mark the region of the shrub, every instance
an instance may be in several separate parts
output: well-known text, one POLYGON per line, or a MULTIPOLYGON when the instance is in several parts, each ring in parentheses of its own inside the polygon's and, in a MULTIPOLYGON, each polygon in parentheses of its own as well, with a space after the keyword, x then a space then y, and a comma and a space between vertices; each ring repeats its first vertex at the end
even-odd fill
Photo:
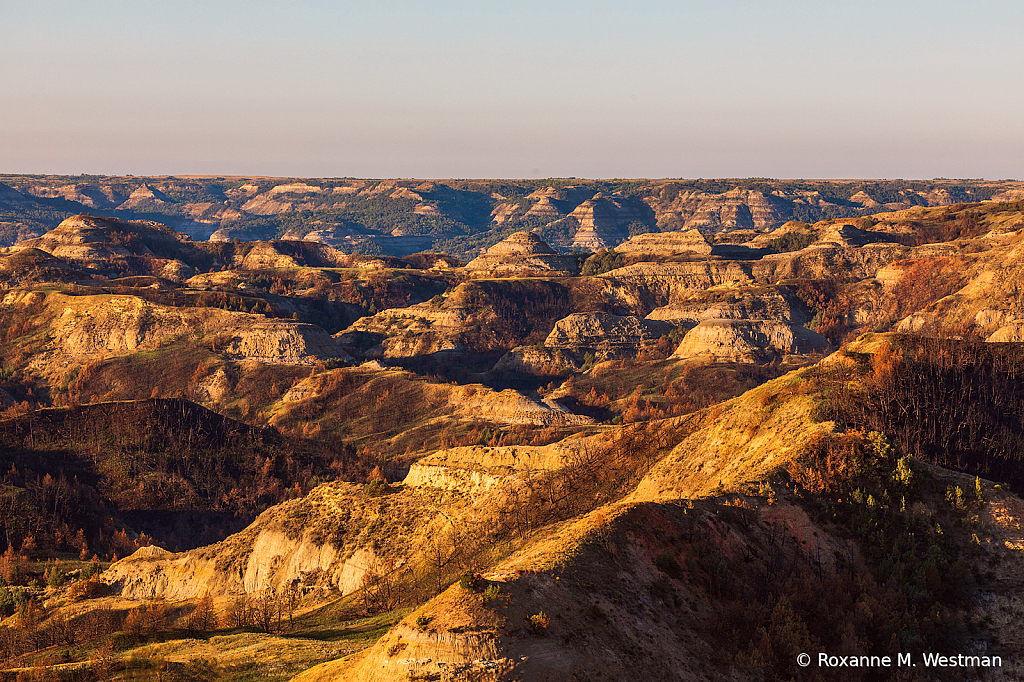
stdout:
POLYGON ((596 276, 624 266, 625 262, 625 258, 624 254, 619 254, 612 249, 607 251, 603 250, 587 258, 583 265, 581 274, 584 276, 596 276))
POLYGON ((93 575, 88 579, 75 582, 70 585, 67 592, 68 601, 75 602, 100 596, 103 590, 103 584, 99 581, 97 576, 93 575))
POLYGON ((459 585, 464 590, 471 590, 475 588, 476 584, 475 576, 472 572, 467 570, 460 575, 459 585))
POLYGON ((802 250, 818 239, 814 233, 798 230, 789 232, 784 235, 770 240, 768 244, 771 249, 779 253, 789 252, 802 250))
POLYGON ((416 618, 416 625, 419 630, 425 630, 433 618, 424 614, 422 614, 416 618))
POLYGON ((6 617, 12 615, 16 609, 16 605, 14 596, 10 590, 6 587, 0 587, 0 616, 6 617))
POLYGON ((65 572, 59 566, 54 566, 48 571, 46 576, 47 582, 47 586, 57 588, 61 587, 64 583, 66 576, 65 572))
POLYGON ((484 605, 486 605, 498 598, 501 593, 501 586, 491 584, 484 591, 481 598, 484 605))
POLYGON ((550 623, 550 618, 542 611, 529 617, 530 628, 536 632, 542 632, 546 630, 550 623))
POLYGON ((375 478, 364 486, 364 491, 368 497, 377 497, 389 494, 392 491, 387 482, 380 478, 375 478))
POLYGON ((962 488, 958 486, 948 485, 945 496, 946 501, 955 509, 961 511, 966 510, 966 504, 962 488))
POLYGON ((658 555, 655 559, 655 565, 658 569, 667 574, 672 578, 679 579, 683 578, 683 572, 681 567, 674 557, 669 553, 665 552, 658 555))

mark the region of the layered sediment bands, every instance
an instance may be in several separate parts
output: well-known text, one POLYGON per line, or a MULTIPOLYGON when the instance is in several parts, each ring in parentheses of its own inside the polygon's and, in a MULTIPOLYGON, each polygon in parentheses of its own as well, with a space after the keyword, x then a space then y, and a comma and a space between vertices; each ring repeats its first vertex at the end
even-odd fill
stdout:
MULTIPOLYGON (((312 364, 319 360, 346 356, 338 341, 317 326, 212 308, 181 308, 157 305, 133 296, 69 296, 54 293, 42 298, 43 294, 31 294, 35 303, 45 302, 50 342, 35 354, 30 365, 44 374, 63 371, 68 362, 81 362, 144 351, 156 350, 178 339, 214 336, 221 351, 236 358, 278 363, 312 364)), ((22 305, 25 298, 24 292, 9 292, 0 305, 22 305)))
POLYGON ((698 191, 679 192, 669 201, 653 197, 646 200, 656 213, 658 225, 676 225, 689 229, 698 229, 704 232, 714 232, 730 229, 761 229, 783 223, 792 216, 792 205, 789 201, 754 190, 735 188, 722 194, 710 194, 698 191))
POLYGON ((696 230, 646 233, 634 236, 615 247, 616 252, 623 253, 640 253, 666 255, 685 253, 691 253, 705 255, 712 253, 712 247, 702 233, 696 230))
POLYGON ((364 575, 401 570, 423 560, 422 553, 431 538, 447 526, 480 523, 478 508, 488 509, 488 491, 501 496, 505 487, 574 462, 584 444, 579 441, 566 441, 546 446, 462 447, 436 451, 412 466, 404 482, 385 495, 369 498, 361 485, 337 482, 317 486, 306 497, 285 502, 266 510, 246 529, 210 546, 175 554, 156 547, 146 547, 113 564, 100 578, 122 596, 133 599, 187 599, 210 595, 251 594, 281 587, 297 580, 301 591, 335 589, 345 596, 362 588, 364 575), (439 494, 447 496, 439 506, 439 494))
POLYGON ((655 343, 660 337, 670 332, 673 327, 669 323, 632 316, 619 316, 606 313, 576 313, 558 321, 544 343, 545 347, 573 350, 590 350, 606 353, 634 353, 644 346, 655 343))
MULTIPOLYGON (((264 511, 251 526, 217 544, 176 554, 149 546, 112 565, 100 578, 123 596, 134 599, 193 599, 208 592, 212 595, 255 593, 281 587, 297 579, 303 592, 319 588, 333 588, 345 595, 360 589, 364 574, 383 571, 386 565, 401 566, 412 552, 413 535, 409 528, 420 521, 429 526, 430 516, 424 516, 424 499, 413 489, 369 500, 359 485, 340 482, 318 486, 304 498, 286 502, 264 511), (392 540, 384 550, 373 537, 372 527, 387 528, 392 540)), ((417 528, 417 540, 424 527, 417 528)))
POLYGON ((347 358, 348 354, 341 347, 338 341, 320 327, 309 324, 291 323, 283 321, 270 320, 253 323, 232 331, 230 340, 225 347, 226 354, 239 358, 271 363, 302 364, 311 364, 321 359, 336 358, 347 358))
POLYGON ((55 228, 36 238, 20 242, 14 249, 37 249, 85 268, 98 269, 133 256, 143 256, 158 271, 173 262, 169 273, 178 272, 177 281, 182 281, 194 273, 192 267, 180 261, 156 257, 150 246, 162 251, 176 252, 196 249, 187 235, 175 232, 165 225, 149 221, 126 221, 115 219, 81 215, 68 218, 55 228))
POLYGON ((668 302, 682 301, 688 299, 690 294, 718 286, 738 287, 755 284, 749 272, 750 264, 731 261, 695 261, 682 263, 640 263, 616 269, 601 276, 605 278, 646 288, 656 296, 668 302))
POLYGON ((498 486, 515 476, 531 476, 535 473, 561 468, 575 451, 570 445, 562 442, 545 446, 527 446, 495 447, 475 446, 459 447, 437 451, 418 461, 411 466, 404 483, 410 486, 459 490, 465 492, 477 492, 498 486))
POLYGON ((507 424, 530 424, 539 426, 562 425, 578 425, 593 424, 594 420, 588 417, 574 414, 553 400, 537 402, 512 389, 508 389, 498 392, 479 385, 453 387, 449 396, 449 404, 461 415, 474 421, 489 421, 507 424))
POLYGON ((803 308, 792 295, 785 295, 774 289, 760 290, 738 290, 725 300, 711 301, 696 300, 691 302, 673 304, 655 309, 646 318, 664 321, 679 326, 692 327, 704 320, 719 319, 738 319, 775 320, 787 323, 804 324, 807 320, 803 308))
POLYGON ((548 348, 544 346, 519 346, 511 350, 496 363, 494 370, 498 371, 545 376, 582 371, 584 364, 576 354, 560 348, 548 348))
POLYGON ((714 319, 702 321, 688 332, 672 356, 674 358, 689 358, 701 356, 713 356, 719 360, 738 362, 767 362, 789 354, 825 353, 832 351, 829 342, 822 336, 799 325, 787 324, 783 322, 766 320, 731 320, 714 319))
POLYGON ((361 318, 337 336, 344 344, 361 333, 377 335, 379 342, 362 354, 366 357, 395 358, 463 350, 462 339, 466 332, 473 329, 484 328, 495 321, 496 317, 488 307, 460 305, 457 295, 452 295, 439 307, 428 302, 400 309, 390 309, 369 317, 361 318))
POLYGON ((797 252, 767 255, 749 264, 751 278, 762 284, 772 284, 788 279, 799 278, 823 279, 832 277, 838 272, 851 279, 872 278, 878 270, 897 260, 909 257, 914 249, 896 244, 869 244, 859 248, 837 246, 829 244, 817 245, 797 252))
POLYGON ((492 247, 485 253, 467 264, 466 269, 475 273, 495 275, 508 275, 540 271, 553 273, 570 274, 576 267, 575 258, 570 256, 560 256, 540 237, 532 232, 516 232, 492 247))
POLYGON ((631 202, 620 197, 608 197, 599 193, 575 208, 569 215, 577 220, 580 226, 572 240, 571 247, 593 250, 612 247, 629 237, 628 227, 631 222, 646 223, 653 222, 645 205, 631 202))

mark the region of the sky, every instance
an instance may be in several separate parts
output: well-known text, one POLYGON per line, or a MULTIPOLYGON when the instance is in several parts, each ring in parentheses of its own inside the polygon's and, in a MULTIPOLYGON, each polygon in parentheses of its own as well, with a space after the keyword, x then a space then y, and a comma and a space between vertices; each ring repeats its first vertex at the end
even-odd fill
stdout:
POLYGON ((856 0, 548 1, 378 0, 355 3, 304 1, 0 0, 0 173, 177 175, 192 174, 321 177, 515 178, 558 177, 617 178, 1022 178, 1024 158, 1024 4, 1018 0, 856 0))

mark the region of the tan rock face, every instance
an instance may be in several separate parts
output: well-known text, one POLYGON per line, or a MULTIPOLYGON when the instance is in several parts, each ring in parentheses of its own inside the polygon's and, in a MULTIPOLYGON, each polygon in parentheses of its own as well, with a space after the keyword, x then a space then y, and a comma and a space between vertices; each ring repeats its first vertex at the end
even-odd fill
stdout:
POLYGON ((188 236, 174 231, 165 225, 148 221, 124 221, 116 219, 80 215, 68 218, 55 228, 38 238, 22 242, 18 246, 22 248, 36 248, 57 257, 92 266, 95 262, 131 255, 153 255, 149 248, 140 243, 133 253, 112 237, 115 232, 128 232, 144 235, 147 240, 169 244, 190 242, 188 236))
POLYGON ((761 362, 770 361, 787 354, 807 354, 813 352, 827 353, 833 349, 825 338, 801 326, 766 320, 728 320, 714 319, 702 321, 688 332, 672 356, 674 358, 689 358, 703 356, 713 356, 719 360, 738 362, 761 362))
POLYGON ((497 371, 531 374, 544 376, 561 374, 580 371, 584 363, 572 353, 566 353, 559 349, 531 346, 521 346, 512 349, 497 362, 494 368, 497 371))
POLYGON ((35 196, 50 198, 63 198, 69 201, 74 201, 94 209, 106 209, 113 208, 124 202, 128 198, 109 187, 88 183, 75 183, 59 187, 41 186, 32 186, 28 191, 35 196))
POLYGON ((113 564, 100 578, 123 596, 134 599, 192 599, 209 592, 212 596, 260 592, 299 580, 303 590, 329 586, 346 595, 361 589, 364 575, 402 569, 424 559, 424 547, 454 525, 460 528, 477 523, 498 495, 541 472, 571 464, 584 446, 582 439, 542 446, 464 447, 436 451, 412 466, 404 482, 387 495, 370 499, 360 484, 336 482, 315 487, 305 498, 290 500, 265 511, 246 529, 210 546, 175 554, 151 546, 113 564))
POLYGON ((132 599, 186 599, 199 597, 208 592, 212 595, 257 593, 298 580, 307 589, 328 585, 348 595, 359 589, 366 572, 384 571, 386 565, 401 566, 412 552, 410 543, 397 536, 382 557, 375 551, 373 534, 364 532, 364 523, 405 524, 404 536, 424 505, 420 494, 413 488, 396 496, 368 501, 360 485, 337 483, 317 487, 305 499, 286 502, 264 512, 245 530, 211 546, 176 554, 154 547, 146 547, 115 563, 100 578, 123 596, 132 599))
POLYGON ((150 203, 165 203, 148 184, 143 184, 131 193, 128 199, 118 207, 118 209, 127 210, 142 207, 150 203))
POLYGON ((314 207, 314 203, 309 200, 309 196, 323 193, 322 187, 309 185, 302 183, 290 183, 275 186, 266 192, 252 197, 241 207, 243 211, 258 215, 271 215, 314 207))
POLYGON ((453 387, 449 395, 449 404, 458 413, 472 420, 482 420, 508 424, 530 424, 539 426, 562 425, 578 425, 595 423, 591 418, 573 414, 554 400, 538 402, 512 389, 508 389, 498 392, 479 385, 453 387))
POLYGON ((618 198, 597 194, 592 199, 585 201, 574 209, 569 215, 579 221, 580 226, 572 241, 571 247, 593 250, 612 247, 628 238, 628 225, 632 222, 648 222, 648 214, 635 204, 618 198))
POLYGON ((539 236, 531 232, 516 232, 492 247, 485 253, 467 264, 466 269, 472 272, 496 275, 506 275, 536 271, 569 274, 575 269, 575 258, 560 256, 539 236))
MULTIPOLYGON (((32 360, 32 366, 45 374, 62 369, 68 362, 80 363, 106 357, 157 349, 177 338, 216 335, 221 338, 222 352, 236 359, 275 363, 313 364, 319 360, 347 355, 336 340, 317 326, 210 308, 179 308, 157 305, 132 296, 69 296, 50 294, 45 301, 50 319, 48 331, 51 340, 32 360)), ((17 304, 10 294, 4 300, 4 305, 17 304)))
POLYGON ((723 301, 704 301, 682 302, 657 308, 648 315, 647 319, 661 320, 680 326, 693 327, 703 320, 724 319, 771 320, 794 324, 802 324, 807 321, 802 309, 791 296, 784 295, 777 290, 769 288, 764 290, 739 291, 723 301))
POLYGON ((622 253, 644 253, 669 255, 681 253, 710 254, 712 249, 706 238, 697 230, 689 230, 687 231, 651 233, 637 235, 615 247, 616 251, 622 253))
POLYGON ((256 360, 260 362, 290 364, 312 364, 322 359, 341 357, 348 357, 337 340, 321 328, 315 325, 273 320, 255 321, 248 325, 230 330, 231 338, 225 349, 226 353, 238 359, 256 360))
POLYGON ((1010 342, 1017 343, 1024 342, 1024 321, 1018 320, 1001 327, 991 334, 986 340, 990 342, 1010 342))
MULTIPOLYGON (((1011 341, 1017 338, 1018 323, 1024 319, 1024 299, 1021 295, 1021 283, 1024 279, 1024 230, 994 233, 984 239, 992 245, 990 249, 973 254, 949 252, 969 261, 963 270, 968 279, 966 285, 951 295, 937 301, 925 309, 911 314, 897 325, 897 331, 929 333, 933 331, 948 335, 949 330, 966 325, 973 327, 973 331, 992 341, 1011 341)), ((950 245, 936 244, 914 250, 913 255, 944 255, 936 250, 950 245)), ((903 271, 894 271, 888 275, 902 282, 903 271)))
POLYGON ((671 303, 688 301, 692 294, 716 287, 724 286, 731 287, 749 286, 755 283, 750 273, 751 265, 732 261, 693 261, 680 263, 639 263, 614 270, 600 276, 610 280, 634 285, 645 288, 658 297, 671 303))
POLYGON ((651 198, 646 201, 653 208, 658 225, 675 225, 687 229, 698 229, 705 233, 736 229, 762 229, 784 223, 791 215, 790 209, 774 197, 755 190, 736 188, 724 193, 716 194, 694 191, 679 192, 668 201, 662 198, 651 198))
POLYGON ((656 320, 650 320, 634 316, 619 316, 606 313, 581 313, 570 315, 558 321, 543 344, 549 348, 558 348, 576 351, 591 350, 603 353, 634 353, 644 346, 655 343, 662 336, 670 332, 673 325, 656 320))
POLYGON ((547 196, 542 196, 524 215, 524 217, 534 217, 556 219, 563 217, 563 214, 556 205, 552 203, 551 198, 547 196))
POLYGON ((525 446, 503 447, 468 446, 437 451, 413 464, 404 480, 405 485, 475 492, 491 489, 501 485, 511 476, 529 476, 536 472, 552 470, 563 466, 565 459, 571 455, 573 449, 562 442, 546 446, 525 446))

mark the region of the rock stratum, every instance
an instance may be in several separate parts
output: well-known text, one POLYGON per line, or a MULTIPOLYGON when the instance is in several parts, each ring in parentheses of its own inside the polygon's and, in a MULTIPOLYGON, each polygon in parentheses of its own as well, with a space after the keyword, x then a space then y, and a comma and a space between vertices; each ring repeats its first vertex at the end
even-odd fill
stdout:
POLYGON ((507 276, 519 274, 540 273, 554 275, 571 275, 576 268, 575 258, 558 255, 542 238, 531 232, 516 232, 492 247, 485 253, 466 264, 466 270, 491 276, 507 276))

